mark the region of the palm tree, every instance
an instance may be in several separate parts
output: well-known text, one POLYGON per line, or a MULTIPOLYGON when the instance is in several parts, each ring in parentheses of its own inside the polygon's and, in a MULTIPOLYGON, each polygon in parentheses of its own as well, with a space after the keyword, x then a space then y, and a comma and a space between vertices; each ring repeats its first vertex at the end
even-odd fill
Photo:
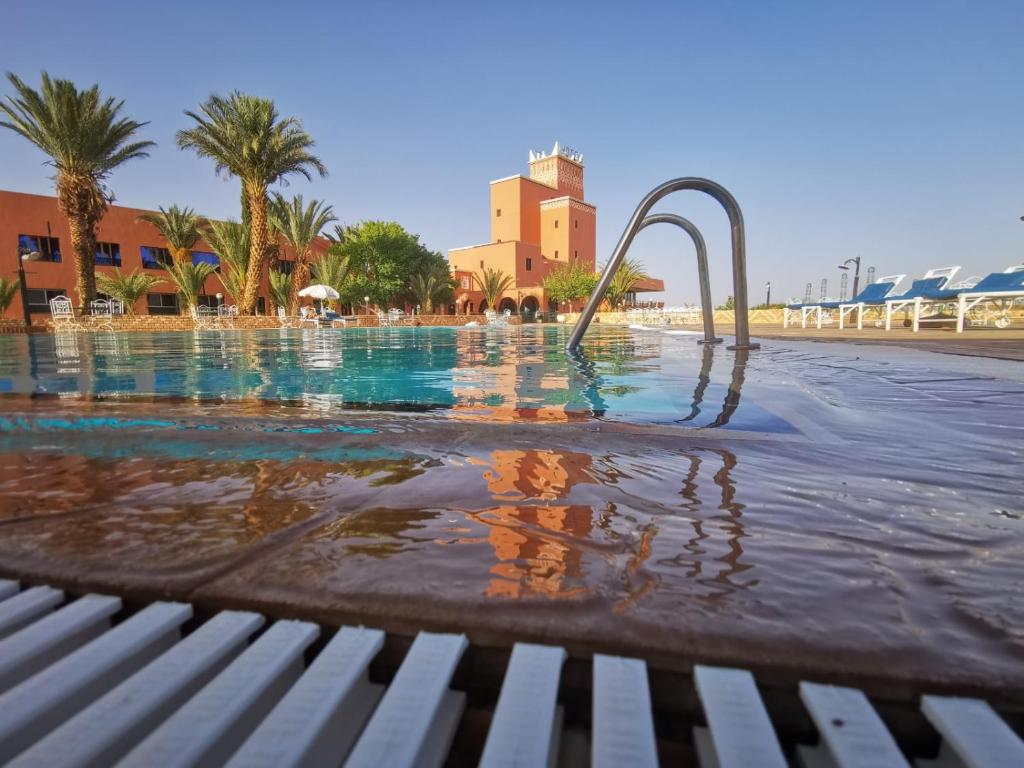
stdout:
POLYGON ((250 225, 250 255, 243 292, 239 302, 241 310, 248 315, 254 313, 257 292, 270 245, 268 226, 268 187, 295 172, 311 180, 313 171, 326 177, 326 166, 310 151, 315 144, 296 117, 281 118, 272 101, 234 91, 227 96, 211 95, 198 112, 186 111, 186 115, 194 121, 194 127, 177 132, 177 143, 180 148, 193 150, 201 157, 208 157, 216 161, 216 173, 225 172, 240 179, 250 225))
POLYGON ((189 310, 197 304, 199 296, 203 294, 205 287, 205 282, 208 277, 216 272, 216 266, 205 262, 194 264, 190 261, 176 261, 167 267, 170 278, 175 284, 185 309, 189 310))
POLYGON ((250 254, 250 229, 243 224, 232 220, 222 221, 208 220, 205 237, 214 252, 220 259, 221 269, 220 279, 227 293, 232 296, 237 305, 243 293, 250 254))
POLYGON ((348 275, 348 258, 337 246, 336 241, 328 249, 320 259, 311 265, 312 272, 317 282, 335 289, 339 294, 343 292, 348 275))
POLYGON ((67 219, 75 262, 77 295, 80 306, 85 307, 95 298, 96 286, 95 275, 96 227, 114 197, 104 183, 115 168, 130 159, 147 157, 152 141, 132 141, 135 133, 146 124, 120 116, 124 102, 102 97, 97 84, 80 92, 71 81, 50 78, 44 70, 40 92, 32 89, 11 72, 6 75, 17 94, 0 104, 0 125, 17 132, 49 156, 49 162, 56 170, 56 190, 60 211, 67 219))
POLYGON ((127 273, 123 273, 120 268, 116 268, 112 274, 102 272, 97 275, 97 286, 100 292, 104 293, 122 302, 125 312, 130 315, 135 314, 134 309, 136 302, 152 289, 156 285, 164 282, 158 278, 145 274, 138 270, 127 273))
POLYGON ((490 309, 496 309, 502 295, 514 282, 513 277, 498 269, 484 268, 482 274, 475 275, 475 279, 484 295, 487 304, 490 309))
POLYGON ((433 312, 435 302, 444 300, 450 293, 452 289, 452 280, 450 272, 445 266, 431 271, 414 275, 409 286, 415 301, 425 312, 429 313, 433 312))
POLYGON ((308 205, 304 205, 302 195, 296 195, 289 201, 276 192, 270 204, 270 223, 273 230, 279 233, 295 252, 295 262, 291 277, 291 292, 287 304, 290 314, 297 315, 299 300, 298 292, 309 283, 309 259, 313 242, 319 237, 321 231, 332 221, 337 221, 332 207, 319 200, 311 200, 308 205))
POLYGON ((270 270, 268 274, 271 301, 278 307, 287 307, 290 298, 292 282, 291 275, 275 270, 270 270))
POLYGON ((648 277, 641 262, 630 259, 625 259, 618 268, 605 294, 605 298, 613 309, 620 306, 629 292, 633 290, 636 283, 648 277))
POLYGON ((3 315, 13 302, 14 297, 20 288, 20 284, 19 280, 10 280, 4 277, 0 277, 0 316, 3 315))
POLYGON ((192 249, 202 236, 206 220, 189 207, 180 208, 176 205, 172 205, 166 210, 159 206, 159 213, 147 213, 139 216, 138 220, 146 222, 154 226, 167 241, 173 261, 190 261, 192 249))

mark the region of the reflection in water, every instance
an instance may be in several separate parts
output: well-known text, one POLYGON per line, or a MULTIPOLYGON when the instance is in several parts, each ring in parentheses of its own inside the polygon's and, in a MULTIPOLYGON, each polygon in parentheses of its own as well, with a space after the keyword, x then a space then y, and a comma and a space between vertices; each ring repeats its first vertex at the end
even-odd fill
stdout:
MULTIPOLYGON (((252 404, 279 403, 321 411, 339 408, 363 410, 434 411, 465 420, 504 421, 569 421, 601 419, 685 424, 689 426, 724 427, 736 418, 742 374, 736 375, 724 412, 714 421, 701 425, 702 402, 714 388, 711 373, 712 351, 705 348, 699 361, 690 346, 662 333, 638 337, 623 329, 605 328, 588 340, 585 350, 566 356, 563 347, 565 328, 550 326, 516 326, 508 329, 466 328, 343 329, 129 334, 107 333, 60 333, 45 337, 9 337, 0 344, 0 392, 146 401, 157 397, 252 404), (688 386, 679 386, 696 378, 693 399, 688 386)), ((786 431, 788 425, 757 407, 745 403, 739 430, 786 431)))

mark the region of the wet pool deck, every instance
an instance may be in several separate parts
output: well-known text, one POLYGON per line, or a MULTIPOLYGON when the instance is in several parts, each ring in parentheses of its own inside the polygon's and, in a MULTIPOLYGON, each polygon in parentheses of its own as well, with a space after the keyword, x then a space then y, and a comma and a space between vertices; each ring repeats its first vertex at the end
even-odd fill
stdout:
MULTIPOLYGON (((55 435, 53 452, 0 452, 0 575, 47 583, 77 593, 108 590, 135 600, 184 599, 206 610, 246 608, 333 625, 360 623, 410 635, 420 630, 462 631, 478 646, 507 647, 517 640, 562 644, 579 657, 600 651, 644 657, 654 669, 688 670, 694 662, 745 667, 777 684, 804 678, 855 685, 877 695, 908 700, 924 691, 977 695, 1017 710, 1024 709, 1021 497, 1006 493, 1018 473, 1021 388, 989 389, 954 374, 931 379, 926 392, 898 371, 889 378, 899 387, 875 393, 875 372, 851 363, 844 378, 862 376, 863 408, 887 407, 895 396, 911 411, 925 396, 934 419, 976 415, 980 403, 1006 433, 994 443, 982 424, 961 433, 959 445, 931 452, 919 436, 879 443, 866 434, 842 440, 814 430, 815 410, 832 404, 809 402, 807 411, 788 413, 802 435, 744 434, 608 423, 502 424, 346 413, 352 432, 280 436, 231 431, 266 414, 241 405, 227 418, 222 410, 175 405, 172 414, 184 424, 224 430, 175 436, 119 433, 96 455, 55 435), (983 450, 990 470, 950 485, 961 450, 983 450), (252 443, 291 451, 285 458, 247 458, 252 443), (928 452, 929 460, 901 470, 909 446, 928 452), (917 599, 937 589, 949 599, 945 604, 917 599), (813 513, 826 507, 833 515, 820 524, 813 513), (969 522, 966 513, 983 508, 982 519, 969 522), (194 458, 197 444, 209 458, 194 458)), ((153 405, 40 401, 0 401, 0 415, 146 417, 153 405)), ((935 355, 939 370, 963 371, 970 361, 935 355)), ((852 360, 870 349, 837 345, 833 350, 852 360)), ((1015 364, 995 361, 1001 376, 1015 381, 1015 364)), ((795 340, 794 355, 819 347, 795 340)), ((315 429, 323 420, 290 418, 315 429)), ((933 332, 907 343, 928 344, 933 332)))

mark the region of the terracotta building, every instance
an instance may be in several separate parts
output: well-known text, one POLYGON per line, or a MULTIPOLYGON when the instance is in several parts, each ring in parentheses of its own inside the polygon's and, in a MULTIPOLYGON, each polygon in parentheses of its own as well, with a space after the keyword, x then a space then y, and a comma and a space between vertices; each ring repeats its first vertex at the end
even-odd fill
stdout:
MULTIPOLYGON (((568 309, 567 304, 559 308, 544 295, 543 280, 552 270, 576 263, 596 271, 596 207, 584 200, 584 167, 582 154, 556 143, 550 153, 529 151, 529 176, 515 175, 490 182, 490 207, 491 239, 488 243, 449 250, 449 262, 457 283, 455 295, 457 313, 476 313, 488 308, 477 277, 487 268, 499 270, 513 278, 513 283, 500 299, 498 310, 508 309, 530 315, 538 311, 568 309)), ((638 290, 659 291, 664 289, 661 280, 648 280, 638 290)))
MULTIPOLYGON (((22 261, 25 272, 29 309, 34 323, 41 324, 50 311, 48 301, 56 295, 68 295, 76 305, 74 256, 66 219, 60 212, 56 197, 0 191, 0 277, 17 280, 21 256, 30 255, 29 260, 22 261)), ((150 211, 112 205, 97 227, 96 273, 111 272, 118 266, 125 272, 137 270, 164 280, 136 304, 136 314, 178 314, 179 310, 175 285, 166 276, 164 265, 170 259, 165 240, 152 225, 138 220, 139 216, 150 211)), ((218 302, 217 294, 226 292, 217 274, 207 279, 201 303, 213 306, 218 302)), ((219 260, 205 241, 200 240, 193 249, 193 260, 218 264, 219 260)), ((22 300, 19 292, 4 316, 10 318, 23 318, 22 300)), ((282 248, 280 266, 283 271, 288 271, 295 256, 286 248, 282 248)), ((265 277, 259 295, 258 311, 268 306, 268 288, 265 277)), ((233 304, 233 297, 225 296, 220 301, 233 304)))

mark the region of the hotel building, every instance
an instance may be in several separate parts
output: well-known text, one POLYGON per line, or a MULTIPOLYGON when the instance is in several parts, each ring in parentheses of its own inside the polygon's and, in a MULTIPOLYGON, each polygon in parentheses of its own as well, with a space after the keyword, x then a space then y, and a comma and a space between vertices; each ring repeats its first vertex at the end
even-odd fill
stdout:
MULTIPOLYGON (((515 175, 490 182, 490 207, 491 237, 488 243, 449 250, 449 262, 458 286, 455 292, 456 312, 476 313, 488 308, 478 279, 485 268, 499 270, 512 277, 513 281, 500 300, 497 310, 509 309, 528 315, 541 311, 577 309, 585 299, 557 307, 545 294, 542 280, 555 269, 578 263, 596 272, 596 207, 584 200, 584 167, 582 154, 556 143, 550 153, 529 151, 529 176, 515 175)), ((664 287, 661 280, 649 280, 637 286, 637 291, 662 291, 664 287)))

